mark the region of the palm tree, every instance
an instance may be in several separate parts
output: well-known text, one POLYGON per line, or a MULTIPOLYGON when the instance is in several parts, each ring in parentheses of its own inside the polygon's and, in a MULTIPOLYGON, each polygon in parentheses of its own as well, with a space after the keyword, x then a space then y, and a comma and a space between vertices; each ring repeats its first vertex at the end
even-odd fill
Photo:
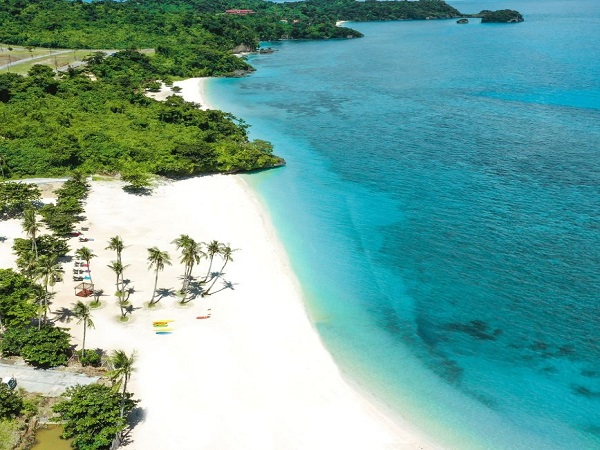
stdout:
MULTIPOLYGON (((124 248, 124 244, 121 237, 117 235, 109 239, 109 245, 104 249, 112 250, 116 251, 117 257, 117 262, 124 268, 122 264, 122 252, 124 248)), ((121 271, 121 277, 120 281, 123 285, 123 280, 122 276, 124 271, 121 271)))
POLYGON ((123 273, 125 268, 120 261, 112 261, 111 264, 107 265, 116 275, 116 294, 121 300, 123 293, 124 287, 122 283, 122 279, 123 273))
POLYGON ((181 257, 180 262, 184 264, 184 272, 183 281, 180 293, 184 295, 182 301, 185 300, 185 294, 187 292, 192 276, 193 267, 200 261, 201 257, 206 255, 202 251, 199 244, 187 235, 182 235, 172 242, 178 247, 176 248, 181 250, 181 257))
POLYGON ((108 374, 108 375, 117 391, 122 386, 122 396, 120 417, 124 417, 124 408, 127 389, 127 384, 134 370, 134 365, 136 358, 135 352, 133 352, 129 358, 123 350, 114 350, 109 358, 113 368, 108 374))
POLYGON ((43 298, 44 320, 46 323, 48 306, 48 300, 50 296, 49 290, 49 286, 54 286, 55 282, 61 278, 63 271, 58 262, 56 257, 55 257, 45 255, 40 257, 38 261, 37 278, 38 280, 42 279, 45 293, 43 298))
POLYGON ((203 281, 205 283, 208 279, 211 272, 213 260, 214 256, 221 253, 223 246, 218 241, 214 240, 207 244, 207 250, 206 252, 209 258, 209 266, 206 274, 203 281))
POLYGON ((151 302, 150 300, 149 307, 155 304, 154 300, 156 295, 158 276, 159 271, 163 271, 166 265, 171 265, 170 257, 168 253, 159 249, 156 246, 148 249, 148 256, 147 260, 149 269, 155 268, 155 282, 151 302))
POLYGON ((74 306, 73 311, 73 315, 78 319, 77 323, 83 323, 83 332, 82 349, 81 356, 82 354, 82 359, 85 358, 85 348, 86 332, 88 327, 94 328, 95 326, 91 318, 91 312, 90 307, 83 302, 79 300, 74 306))
POLYGON ((84 246, 76 250, 75 254, 86 262, 90 279, 90 283, 93 284, 93 283, 90 264, 91 259, 97 256, 88 248, 84 246))
POLYGON ((232 249, 228 243, 222 247, 220 254, 224 261, 222 266, 219 271, 219 275, 214 277, 211 284, 205 292, 204 295, 209 295, 209 293, 219 277, 222 275, 225 267, 229 261, 233 261, 232 254, 235 250, 236 251, 240 249, 232 249))
POLYGON ((31 239, 32 245, 32 252, 34 252, 36 259, 38 258, 37 245, 36 240, 37 234, 40 230, 40 223, 36 219, 36 212, 34 208, 29 208, 24 211, 24 215, 22 224, 25 232, 29 239, 31 239))
POLYGON ((22 264, 21 273, 32 281, 37 274, 38 268, 38 261, 36 255, 29 253, 25 255, 23 266, 22 264))
POLYGON ((117 260, 120 264, 121 262, 121 255, 124 248, 124 245, 121 237, 117 235, 109 239, 109 244, 105 249, 109 250, 113 250, 116 251, 117 255, 117 260))

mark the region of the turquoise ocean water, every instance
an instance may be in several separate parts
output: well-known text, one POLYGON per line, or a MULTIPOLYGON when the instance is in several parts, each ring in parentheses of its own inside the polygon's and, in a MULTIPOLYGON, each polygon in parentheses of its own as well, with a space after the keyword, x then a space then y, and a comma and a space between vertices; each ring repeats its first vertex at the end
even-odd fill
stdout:
POLYGON ((252 137, 270 140, 289 164, 284 168, 246 177, 266 204, 305 291, 310 318, 343 371, 364 389, 438 441, 452 448, 600 449, 600 19, 600 3, 596 0, 523 0, 518 2, 452 1, 461 12, 510 8, 521 10, 527 22, 514 25, 457 24, 452 20, 350 24, 365 34, 364 39, 317 42, 274 42, 275 54, 250 57, 258 72, 243 79, 210 80, 208 91, 210 103, 248 121, 252 137))

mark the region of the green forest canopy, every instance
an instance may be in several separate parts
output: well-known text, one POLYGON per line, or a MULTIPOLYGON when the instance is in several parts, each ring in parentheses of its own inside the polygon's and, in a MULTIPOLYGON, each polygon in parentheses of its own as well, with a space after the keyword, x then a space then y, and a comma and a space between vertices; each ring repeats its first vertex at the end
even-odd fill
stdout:
POLYGON ((245 60, 232 54, 232 49, 241 46, 255 50, 260 40, 348 38, 363 36, 355 30, 335 26, 338 20, 362 21, 367 20, 432 19, 463 17, 459 11, 440 0, 396 1, 313 0, 283 3, 257 0, 153 0, 84 2, 80 0, 0 0, 0 41, 6 44, 60 48, 108 48, 124 50, 108 58, 97 52, 90 57, 87 67, 56 76, 48 66, 33 66, 26 77, 8 73, 0 75, 0 166, 4 178, 65 175, 76 169, 89 173, 148 173, 176 176, 207 172, 231 172, 272 167, 284 164, 283 160, 273 155, 271 145, 264 141, 248 141, 245 124, 231 115, 218 111, 204 111, 176 96, 161 103, 145 97, 145 90, 156 86, 156 80, 169 80, 173 77, 213 76, 237 76, 252 70, 245 60), (227 9, 249 9, 254 13, 245 15, 227 14, 227 9), (154 56, 138 53, 135 48, 155 48, 154 56))
POLYGON ((280 3, 258 0, 147 0, 116 2, 110 1, 87 2, 64 0, 0 0, 0 42, 20 45, 75 48, 140 48, 160 46, 204 45, 226 51, 241 43, 255 47, 259 40, 272 40, 286 38, 322 38, 360 36, 356 31, 334 25, 337 20, 350 20, 355 21, 442 18, 460 17, 460 12, 440 0, 361 2, 350 0, 314 0, 280 3), (227 9, 252 9, 256 13, 240 16, 225 14, 227 9))
POLYGON ((87 173, 109 173, 138 171, 169 176, 181 176, 204 172, 229 172, 276 166, 282 163, 281 159, 273 156, 271 144, 263 141, 249 142, 244 125, 231 115, 217 110, 204 111, 174 95, 164 102, 158 102, 146 97, 143 89, 135 89, 148 77, 154 77, 149 57, 133 51, 125 51, 105 60, 111 63, 98 62, 90 64, 90 69, 104 75, 93 82, 85 72, 72 71, 58 80, 48 66, 35 65, 26 77, 14 74, 0 74, 0 150, 5 177, 56 176, 80 169, 87 173), (117 61, 118 68, 111 67, 117 61), (141 68, 148 63, 149 69, 141 68))

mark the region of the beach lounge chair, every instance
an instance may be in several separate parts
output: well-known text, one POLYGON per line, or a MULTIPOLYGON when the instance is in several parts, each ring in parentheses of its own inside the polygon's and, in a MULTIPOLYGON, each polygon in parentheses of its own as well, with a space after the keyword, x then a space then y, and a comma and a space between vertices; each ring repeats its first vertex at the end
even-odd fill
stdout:
POLYGON ((211 317, 211 308, 209 308, 205 314, 200 316, 197 316, 196 319, 207 319, 211 317))

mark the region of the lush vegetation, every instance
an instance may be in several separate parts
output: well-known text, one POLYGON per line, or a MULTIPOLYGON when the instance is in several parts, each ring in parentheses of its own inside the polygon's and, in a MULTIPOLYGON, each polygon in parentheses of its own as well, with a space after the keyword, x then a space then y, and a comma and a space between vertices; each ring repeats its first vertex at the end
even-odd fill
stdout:
POLYGON ((24 404, 22 398, 17 391, 12 390, 8 387, 6 383, 0 383, 0 421, 14 418, 20 413, 23 408, 24 404))
POLYGON ((29 278, 10 269, 0 269, 0 326, 8 327, 28 325, 37 314, 38 308, 36 303, 37 299, 41 297, 43 289, 29 278))
MULTIPOLYGON (((64 182, 62 187, 55 192, 56 196, 56 204, 49 203, 45 205, 40 209, 40 213, 46 226, 57 236, 66 236, 72 233, 74 229, 74 225, 83 219, 84 206, 83 204, 88 194, 90 187, 85 178, 81 173, 75 172, 74 177, 64 182)), ((59 256, 63 256, 62 252, 54 251, 59 256)))
POLYGON ((132 400, 130 394, 123 396, 109 387, 101 385, 93 384, 85 386, 77 386, 67 389, 64 400, 53 407, 53 409, 64 423, 64 430, 63 437, 68 438, 73 438, 73 447, 80 450, 93 450, 109 448, 117 433, 121 432, 126 426, 126 416, 121 413, 122 409, 127 415, 134 407, 136 402, 132 400))
MULTIPOLYGON (((136 189, 149 184, 148 174, 183 176, 199 173, 245 171, 282 165, 283 161, 272 154, 269 142, 248 140, 244 123, 221 111, 202 111, 178 97, 172 97, 162 104, 147 98, 144 93, 158 88, 157 80, 169 81, 174 77, 240 75, 252 69, 246 62, 232 54, 233 48, 256 49, 259 40, 341 38, 362 36, 357 31, 335 25, 337 20, 376 20, 444 18, 461 16, 460 12, 440 0, 361 2, 349 0, 277 3, 258 0, 170 0, 166 2, 154 0, 111 2, 0 0, 0 42, 29 46, 126 49, 107 58, 100 51, 91 54, 86 69, 71 70, 59 79, 48 66, 33 66, 26 77, 9 73, 0 75, 0 165, 3 177, 56 176, 78 170, 88 173, 121 173, 136 189), (244 15, 226 14, 226 9, 251 9, 255 13, 244 15), (154 57, 132 49, 154 47, 154 57)), ((64 212, 71 216, 78 215, 77 203, 47 206, 42 213, 47 224, 64 233, 70 231, 64 212)))
MULTIPOLYGON (((156 62, 138 52, 124 51, 109 59, 97 54, 90 63, 90 69, 99 79, 93 82, 85 73, 72 72, 57 80, 48 66, 34 66, 27 77, 11 74, 0 74, 0 152, 3 158, 3 169, 5 177, 46 176, 61 175, 78 169, 88 173, 150 173, 171 176, 181 176, 204 172, 232 172, 280 165, 282 160, 272 155, 272 146, 264 141, 248 141, 245 125, 229 114, 214 110, 204 111, 174 95, 165 102, 158 102, 146 97, 140 85, 159 76, 156 62)), ((80 212, 75 200, 69 199, 43 211, 47 222, 65 231, 63 213, 73 216, 80 212)))
MULTIPOLYGON (((23 213, 25 209, 29 208, 39 202, 41 198, 41 193, 37 185, 33 184, 10 182, 0 183, 0 220, 19 216, 23 213)), ((0 154, 0 168, 2 168, 2 177, 8 176, 4 171, 4 156, 0 154)))
MULTIPOLYGON (((258 41, 288 38, 302 39, 356 37, 362 35, 354 30, 334 26, 337 20, 354 20, 352 21, 446 18, 461 16, 458 11, 440 0, 423 0, 407 2, 387 1, 358 2, 353 0, 315 0, 281 3, 258 0, 172 0, 165 2, 154 0, 115 2, 73 2, 66 0, 45 0, 37 3, 20 0, 1 0, 0 5, 0 42, 30 46, 85 48, 138 48, 163 46, 171 52, 190 57, 192 48, 203 53, 221 52, 218 57, 225 57, 229 50, 241 44, 256 48, 258 41), (241 16, 225 14, 226 9, 252 9, 256 14, 241 16)), ((173 56, 162 51, 164 57, 173 56)))
POLYGON ((66 364, 71 351, 70 336, 66 329, 61 328, 48 325, 44 325, 39 329, 32 327, 12 327, 3 333, 0 343, 0 352, 6 356, 21 356, 27 362, 37 367, 44 368, 48 368, 66 364))
POLYGON ((502 10, 492 11, 488 10, 484 10, 480 12, 481 20, 482 23, 510 23, 523 22, 524 20, 522 15, 518 11, 507 9, 502 10))

